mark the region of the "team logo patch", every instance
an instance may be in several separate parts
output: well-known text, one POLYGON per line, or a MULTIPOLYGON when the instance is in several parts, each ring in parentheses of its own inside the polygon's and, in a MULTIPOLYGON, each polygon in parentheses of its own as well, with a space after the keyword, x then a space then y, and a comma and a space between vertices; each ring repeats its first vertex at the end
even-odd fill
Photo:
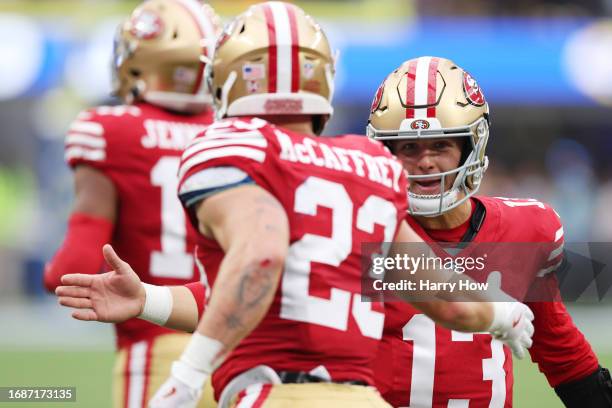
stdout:
POLYGON ((471 75, 464 71, 463 76, 463 87, 466 98, 470 104, 477 106, 483 106, 485 103, 485 98, 483 93, 476 81, 471 75))
POLYGON ((158 37, 163 30, 163 23, 160 17, 154 12, 150 10, 143 10, 131 19, 131 34, 137 38, 143 40, 149 40, 158 37))
POLYGON ((265 102, 264 106, 264 110, 266 114, 298 114, 303 112, 303 100, 285 99, 270 99, 265 102))
POLYGON ((422 119, 411 121, 410 128, 416 130, 429 129, 430 127, 430 122, 426 120, 422 119))
POLYGON ((377 90, 374 98, 371 105, 371 113, 372 113, 377 110, 378 106, 379 107, 384 89, 385 82, 381 83, 377 90))

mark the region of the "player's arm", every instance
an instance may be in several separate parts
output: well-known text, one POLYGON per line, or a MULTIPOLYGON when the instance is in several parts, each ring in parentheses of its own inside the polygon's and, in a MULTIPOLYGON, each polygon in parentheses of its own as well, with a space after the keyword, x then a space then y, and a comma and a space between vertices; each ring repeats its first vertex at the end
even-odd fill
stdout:
POLYGON ((172 329, 190 332, 194 331, 204 308, 205 287, 198 281, 182 286, 159 286, 142 283, 139 277, 125 261, 121 260, 110 245, 104 245, 102 252, 105 260, 113 270, 102 274, 91 275, 85 274, 70 274, 62 277, 62 285, 55 290, 61 305, 75 309, 72 313, 73 318, 85 321, 95 321, 111 323, 118 323, 134 318, 140 318, 172 329))
POLYGON ((289 228, 287 216, 281 205, 270 193, 255 185, 247 185, 219 193, 201 202, 196 211, 200 232, 215 239, 225 252, 207 307, 207 311, 198 327, 197 333, 217 340, 224 346, 219 352, 220 356, 227 354, 231 350, 257 326, 269 308, 277 288, 289 243, 289 228))
MULTIPOLYGON (((519 302, 499 302, 505 294, 499 291, 485 295, 477 291, 471 292, 461 291, 461 301, 457 301, 453 294, 449 296, 437 296, 434 300, 415 301, 415 292, 409 292, 396 292, 399 296, 410 302, 437 323, 449 329, 470 332, 488 331, 495 337, 505 342, 517 357, 522 358, 526 353, 525 349, 531 347, 531 337, 533 333, 533 326, 531 322, 534 316, 527 306, 519 302), (491 301, 495 295, 497 302, 491 301)), ((456 281, 460 276, 452 271, 423 268, 413 274, 396 272, 392 279, 427 280, 440 283, 456 281)), ((401 243, 424 243, 420 236, 403 220, 396 236, 395 242, 401 245, 393 245, 392 251, 410 251, 406 247, 402 247, 401 243)), ((419 254, 409 254, 408 255, 418 258, 419 254)), ((424 295, 417 292, 416 299, 424 295)), ((460 279, 469 279, 462 275, 460 279)))
POLYGON ((549 383, 566 406, 571 408, 578 407, 595 408, 612 406, 612 383, 609 372, 600 366, 597 358, 587 340, 573 322, 562 302, 533 302, 529 304, 535 315, 534 324, 537 329, 533 339, 534 343, 530 351, 532 360, 537 363, 541 372, 545 374, 549 383))
MULTIPOLYGON (((471 332, 486 331, 493 321, 493 306, 487 302, 482 302, 483 299, 476 299, 476 302, 455 302, 439 299, 416 302, 412 302, 418 298, 419 293, 412 297, 410 293, 406 293, 404 298, 439 324, 450 329, 471 332)), ((423 269, 415 272, 410 278, 421 280, 425 279, 435 282, 450 282, 454 277, 452 271, 423 269)), ((399 243, 411 243, 424 242, 421 237, 405 222, 401 223, 395 241, 399 243)), ((394 245, 392 251, 397 252, 405 250, 394 245)), ((402 274, 402 279, 410 276, 402 274)), ((404 292, 398 292, 398 295, 403 296, 404 292)), ((392 278, 397 279, 399 275, 392 278)))
POLYGON ((280 278, 289 243, 289 226, 286 214, 280 203, 269 193, 255 184, 249 184, 218 192, 195 206, 200 232, 216 240, 225 253, 218 272, 205 313, 181 358, 172 365, 171 376, 158 391, 150 404, 162 403, 173 388, 184 390, 186 386, 195 392, 201 388, 207 378, 231 350, 255 328, 266 314, 273 300, 280 278))
POLYGON ((46 265, 44 275, 44 284, 48 291, 52 291, 61 284, 60 280, 63 275, 76 273, 95 274, 99 272, 103 264, 103 259, 100 248, 111 239, 117 212, 117 193, 113 182, 100 171, 91 166, 85 165, 78 165, 74 173, 75 200, 68 223, 66 235, 63 243, 50 262, 46 265))

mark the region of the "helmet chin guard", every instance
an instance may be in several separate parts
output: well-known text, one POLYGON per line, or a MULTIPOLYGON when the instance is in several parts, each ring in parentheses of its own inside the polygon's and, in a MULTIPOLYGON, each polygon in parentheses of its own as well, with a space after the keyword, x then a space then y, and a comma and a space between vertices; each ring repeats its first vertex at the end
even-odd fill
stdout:
POLYGON ((412 215, 417 215, 431 217, 436 216, 458 205, 465 200, 463 198, 459 203, 457 199, 459 195, 458 189, 452 189, 440 195, 420 195, 409 192, 409 203, 408 212, 412 215))
POLYGON ((480 181, 488 166, 488 159, 485 155, 484 160, 484 165, 473 170, 474 164, 470 164, 471 161, 469 156, 465 164, 455 169, 446 172, 423 175, 418 175, 408 176, 409 182, 415 180, 426 178, 428 179, 440 177, 440 194, 432 195, 422 195, 413 193, 408 190, 409 200, 408 212, 412 215, 434 217, 457 207, 477 193, 480 187, 480 181), (447 178, 455 176, 455 181, 449 190, 444 189, 447 178), (468 187, 466 181, 469 177, 473 177, 473 187, 468 187))

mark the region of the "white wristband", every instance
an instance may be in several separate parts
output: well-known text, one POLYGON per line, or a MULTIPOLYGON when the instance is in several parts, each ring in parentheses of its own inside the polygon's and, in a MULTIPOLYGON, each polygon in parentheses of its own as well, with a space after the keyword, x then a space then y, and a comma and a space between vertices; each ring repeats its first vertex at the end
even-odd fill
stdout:
POLYGON ((507 328, 509 319, 509 306, 512 303, 504 302, 491 302, 493 309, 493 319, 488 331, 493 334, 501 329, 507 328))
POLYGON ((169 288, 164 286, 159 286, 143 283, 145 291, 145 302, 142 313, 138 317, 156 324, 162 326, 167 322, 171 314, 173 307, 173 297, 169 288))
POLYGON ((176 373, 173 365, 173 375, 193 388, 201 388, 204 382, 221 363, 222 359, 217 357, 223 348, 223 344, 218 340, 202 335, 196 331, 192 336, 180 359, 177 363, 183 364, 176 364, 176 373), (195 375, 183 366, 186 366, 200 373, 201 376, 195 375))
POLYGON ((176 379, 185 384, 190 388, 196 390, 202 389, 209 375, 192 367, 188 364, 180 360, 172 362, 171 371, 171 375, 176 379))

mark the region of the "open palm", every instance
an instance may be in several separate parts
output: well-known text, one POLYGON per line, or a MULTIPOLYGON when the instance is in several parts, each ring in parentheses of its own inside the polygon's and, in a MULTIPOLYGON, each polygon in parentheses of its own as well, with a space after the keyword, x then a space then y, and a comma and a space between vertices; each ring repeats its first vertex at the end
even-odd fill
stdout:
POLYGON ((105 273, 96 275, 80 274, 70 274, 63 276, 61 280, 63 285, 56 289, 56 294, 59 298, 59 303, 64 306, 75 308, 72 315, 75 319, 87 321, 94 321, 118 323, 138 316, 142 311, 145 299, 145 290, 138 276, 128 264, 119 258, 112 247, 108 244, 103 247, 104 259, 113 270, 105 273))

